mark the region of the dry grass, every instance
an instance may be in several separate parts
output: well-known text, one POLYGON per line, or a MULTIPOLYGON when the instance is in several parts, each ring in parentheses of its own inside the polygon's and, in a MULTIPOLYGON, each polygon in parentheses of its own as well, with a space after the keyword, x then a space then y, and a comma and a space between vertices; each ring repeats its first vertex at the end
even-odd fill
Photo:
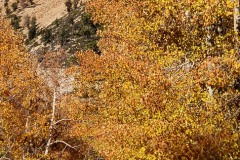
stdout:
MULTIPOLYGON (((35 16, 37 20, 37 22, 40 28, 42 28, 46 27, 52 23, 52 22, 58 18, 60 18, 66 14, 67 14, 65 3, 65 0, 33 0, 33 1, 35 4, 24 9, 20 9, 20 5, 18 10, 17 15, 24 17, 28 15, 28 16, 32 17, 35 16)), ((0 0, 0 8, 2 8, 2 13, 0 13, 2 15, 6 14, 5 13, 4 4, 4 0, 0 0)), ((17 1, 15 0, 10 0, 10 7, 12 2, 17 1)))

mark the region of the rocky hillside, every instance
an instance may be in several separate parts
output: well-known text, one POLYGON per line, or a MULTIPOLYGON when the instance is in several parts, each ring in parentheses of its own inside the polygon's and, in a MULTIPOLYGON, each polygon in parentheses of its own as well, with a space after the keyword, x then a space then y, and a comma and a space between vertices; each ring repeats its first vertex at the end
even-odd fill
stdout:
POLYGON ((31 53, 41 54, 45 52, 52 51, 56 51, 62 49, 72 54, 78 50, 92 49, 98 53, 99 53, 96 43, 98 39, 96 35, 96 31, 99 25, 94 25, 91 21, 89 15, 86 14, 84 10, 84 1, 74 0, 21 0, 17 2, 16 0, 0 0, 1 15, 2 15, 10 19, 12 24, 15 29, 23 33, 24 38, 25 42, 31 53))
POLYGON ((74 54, 77 51, 91 49, 98 53, 100 53, 97 46, 98 37, 96 35, 97 28, 101 26, 93 24, 89 15, 84 12, 84 4, 77 0, 68 0, 71 3, 66 4, 67 0, 20 0, 0 0, 0 16, 4 17, 9 19, 14 29, 22 34, 29 52, 35 55, 38 60, 38 64, 37 71, 38 75, 44 79, 46 84, 51 88, 53 83, 56 83, 52 77, 58 77, 57 80, 58 85, 57 92, 61 95, 73 90, 72 84, 73 80, 73 77, 66 76, 65 69, 72 63, 77 64, 74 54), (58 60, 58 63, 56 67, 56 60, 58 60), (51 66, 48 64, 54 64, 51 66))
POLYGON ((28 16, 35 16, 37 20, 39 27, 46 27, 49 25, 58 18, 60 18, 68 13, 67 12, 64 2, 65 4, 65 0, 35 0, 33 6, 28 7, 20 12, 19 11, 19 15, 23 17, 28 16))
MULTIPOLYGON (((26 1, 24 5, 25 5, 24 10, 20 3, 19 3, 17 11, 16 9, 16 14, 22 17, 29 16, 35 16, 37 20, 39 27, 46 27, 52 23, 55 19, 60 18, 66 14, 67 14, 67 11, 65 5, 65 0, 33 0, 33 4, 30 4, 26 1)), ((1 0, 0 2, 0 6, 2 9, 2 14, 6 15, 5 14, 4 3, 6 0, 1 0)), ((10 0, 9 3, 9 8, 12 9, 11 5, 17 1, 15 0, 10 0)))

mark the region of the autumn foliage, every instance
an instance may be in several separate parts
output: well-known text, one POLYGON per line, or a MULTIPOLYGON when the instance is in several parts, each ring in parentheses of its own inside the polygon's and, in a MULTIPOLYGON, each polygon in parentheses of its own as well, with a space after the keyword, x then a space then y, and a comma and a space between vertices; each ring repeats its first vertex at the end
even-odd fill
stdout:
POLYGON ((162 0, 158 1, 146 0, 113 0, 109 1, 101 0, 94 0, 87 3, 87 9, 92 15, 94 21, 103 25, 103 29, 97 32, 101 38, 98 44, 103 55, 99 56, 90 51, 76 54, 79 60, 80 66, 74 68, 77 96, 89 100, 84 102, 88 112, 84 117, 86 124, 77 126, 76 135, 83 137, 98 151, 108 159, 222 159, 238 159, 240 155, 239 150, 239 107, 240 101, 239 84, 240 68, 238 46, 238 36, 233 27, 234 14, 233 9, 235 5, 231 0, 223 1, 213 0, 203 1, 199 0, 187 1, 162 0))
POLYGON ((27 157, 31 157, 31 149, 32 151, 41 146, 43 136, 44 137, 48 135, 45 131, 48 127, 44 124, 47 123, 48 106, 50 102, 49 100, 48 91, 37 76, 33 68, 35 66, 31 62, 31 58, 24 47, 20 36, 15 33, 7 22, 1 19, 0 28, 0 98, 1 115, 0 144, 0 157, 7 157, 13 159, 20 159, 24 156, 27 157))
POLYGON ((91 0, 86 5, 86 9, 91 16, 94 22, 102 26, 97 33, 101 37, 98 43, 101 55, 89 50, 85 52, 78 51, 75 55, 79 64, 68 68, 69 77, 74 76, 74 85, 72 90, 59 96, 58 90, 60 78, 57 73, 61 67, 56 65, 55 60, 62 61, 63 57, 61 53, 47 53, 45 59, 50 61, 40 63, 49 69, 54 81, 51 86, 44 83, 44 77, 39 76, 36 65, 22 44, 21 38, 10 28, 8 23, 4 21, 0 24, 0 125, 0 158, 23 159, 93 159, 126 160, 193 159, 239 159, 240 133, 240 65, 238 24, 234 21, 237 13, 233 11, 237 4, 230 0, 188 0, 184 1, 164 0, 91 0))
MULTIPOLYGON (((0 20, 0 159, 27 159, 31 160, 36 159, 73 159, 82 158, 85 153, 83 152, 88 149, 87 145, 79 139, 73 138, 70 134, 71 127, 78 119, 72 107, 66 107, 66 98, 64 96, 60 96, 56 91, 59 85, 56 81, 59 69, 55 64, 53 67, 53 59, 60 61, 57 53, 52 53, 51 60, 47 65, 49 66, 48 70, 52 70, 51 75, 41 75, 39 70, 42 70, 38 66, 34 57, 28 53, 25 47, 21 36, 10 27, 10 23, 5 20, 0 20), (48 85, 50 80, 52 81, 52 86, 48 85)), ((50 71, 44 73, 48 74, 50 71)))

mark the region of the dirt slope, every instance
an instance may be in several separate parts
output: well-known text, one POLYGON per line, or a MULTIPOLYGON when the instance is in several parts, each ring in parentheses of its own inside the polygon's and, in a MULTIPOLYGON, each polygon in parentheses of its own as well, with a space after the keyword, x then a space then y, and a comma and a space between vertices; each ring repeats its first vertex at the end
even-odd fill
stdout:
MULTIPOLYGON (((23 17, 28 15, 28 16, 32 17, 35 16, 37 20, 37 22, 40 28, 45 27, 46 27, 52 23, 52 22, 58 18, 60 18, 67 13, 65 4, 65 0, 33 0, 33 1, 35 4, 24 9, 20 9, 19 10, 17 14, 18 15, 23 17)), ((4 11, 4 0, 0 0, 0 8, 2 8, 3 13, 4 11)), ((10 2, 13 2, 17 0, 15 0, 10 0, 10 2)), ((20 6, 18 7, 20 8, 20 6)))
POLYGON ((34 7, 30 7, 26 8, 18 14, 21 15, 23 17, 27 15, 30 16, 35 16, 39 25, 39 27, 45 27, 49 25, 55 20, 58 18, 60 18, 65 14, 67 13, 65 5, 65 0, 35 0, 34 3, 35 3, 34 7))

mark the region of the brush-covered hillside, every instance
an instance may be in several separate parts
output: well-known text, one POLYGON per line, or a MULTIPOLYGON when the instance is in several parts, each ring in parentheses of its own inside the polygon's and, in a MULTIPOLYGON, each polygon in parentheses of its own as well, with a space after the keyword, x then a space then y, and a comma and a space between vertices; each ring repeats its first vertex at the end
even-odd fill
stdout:
POLYGON ((30 51, 31 52, 37 54, 42 54, 51 51, 64 50, 71 54, 77 51, 82 50, 92 49, 98 53, 100 53, 96 44, 98 38, 96 35, 97 28, 99 28, 99 25, 94 25, 90 19, 90 15, 85 12, 84 1, 75 0, 71 1, 65 0, 51 0, 47 1, 43 0, 4 0, 0 2, 1 16, 10 19, 12 25, 14 29, 22 33, 24 37, 25 43, 30 51))
POLYGON ((28 0, 10 1, 1 1, 2 15, 6 19, 0 19, 0 160, 113 160, 240 160, 240 22, 240 0, 100 0, 91 0, 86 3, 76 0, 57 1, 53 0, 43 1, 28 0))

